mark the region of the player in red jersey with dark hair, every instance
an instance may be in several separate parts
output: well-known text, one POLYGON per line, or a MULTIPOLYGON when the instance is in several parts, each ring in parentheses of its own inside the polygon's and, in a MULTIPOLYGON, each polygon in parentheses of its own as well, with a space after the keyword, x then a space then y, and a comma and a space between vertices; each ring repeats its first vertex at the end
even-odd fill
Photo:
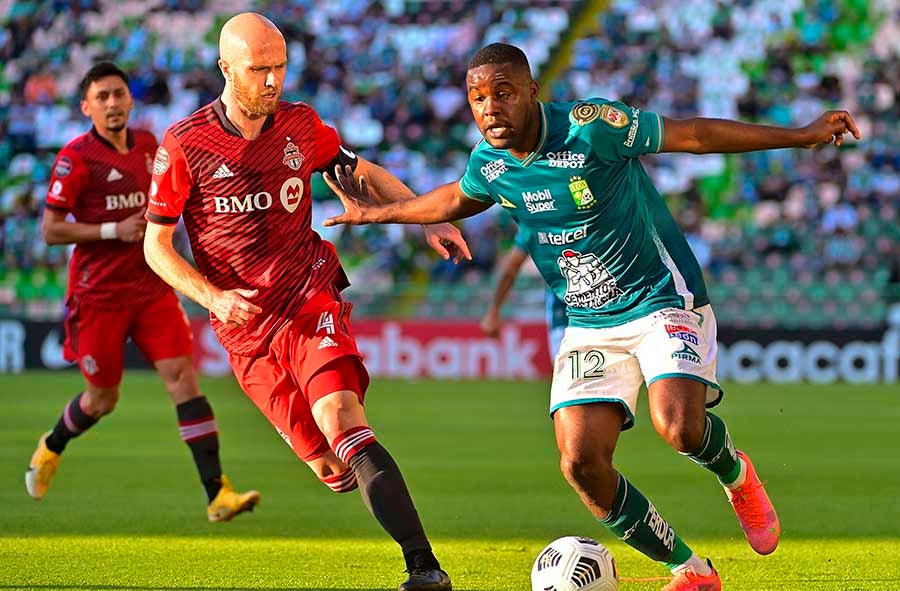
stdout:
MULTIPOLYGON (((362 405, 369 379, 349 326, 350 304, 342 301, 338 292, 349 284, 332 246, 311 229, 310 175, 349 164, 368 178, 376 199, 388 201, 415 197, 410 190, 391 174, 342 147, 337 131, 323 123, 313 109, 304 104, 279 102, 287 61, 285 40, 275 25, 259 14, 245 13, 228 20, 221 32, 219 65, 226 82, 221 98, 170 127, 156 153, 144 250, 150 266, 169 284, 210 310, 212 326, 230 355, 230 363, 243 389, 302 460, 334 491, 345 492, 359 487, 363 500, 382 526, 402 548, 409 575, 400 590, 449 590, 452 582, 436 560, 402 476, 392 457, 375 439, 362 405), (199 271, 178 255, 171 243, 177 218, 183 217, 199 271)), ((429 243, 445 257, 451 256, 440 241, 453 247, 457 259, 469 253, 456 227, 444 224, 427 229, 429 243)))
POLYGON ((159 373, 176 408, 181 436, 191 450, 209 501, 207 510, 209 521, 227 521, 259 502, 259 492, 236 493, 221 471, 217 428, 211 407, 199 390, 191 359, 192 339, 187 319, 173 290, 146 265, 141 247, 146 224, 143 218, 157 141, 151 132, 127 129, 127 121, 134 104, 126 74, 111 62, 99 62, 88 71, 81 82, 81 111, 92 120, 93 129, 69 142, 58 155, 52 174, 41 231, 48 244, 76 244, 69 268, 65 352, 67 360, 77 361, 86 380, 86 389, 68 403, 54 429, 41 437, 26 474, 26 489, 37 500, 46 494, 68 441, 93 426, 104 415, 112 412, 118 400, 126 339, 130 336, 159 373))

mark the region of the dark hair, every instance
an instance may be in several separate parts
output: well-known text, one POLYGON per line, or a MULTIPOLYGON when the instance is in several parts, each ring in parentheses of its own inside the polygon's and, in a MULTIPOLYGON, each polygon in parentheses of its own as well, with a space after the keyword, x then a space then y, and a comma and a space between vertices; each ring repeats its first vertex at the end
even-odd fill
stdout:
POLYGON ((81 98, 86 98, 88 89, 92 83, 103 78, 111 76, 116 76, 122 79, 127 86, 130 82, 128 75, 112 62, 105 61, 94 64, 86 73, 79 84, 79 90, 81 98))
POLYGON ((526 56, 522 50, 517 47, 503 43, 493 43, 479 49, 469 61, 468 68, 470 70, 486 64, 512 64, 515 69, 522 68, 530 73, 530 67, 526 56))

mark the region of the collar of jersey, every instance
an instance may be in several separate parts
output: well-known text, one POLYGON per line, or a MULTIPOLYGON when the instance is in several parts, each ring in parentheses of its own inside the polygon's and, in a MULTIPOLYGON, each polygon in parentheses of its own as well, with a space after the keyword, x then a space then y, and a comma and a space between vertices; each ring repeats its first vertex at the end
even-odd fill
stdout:
MULTIPOLYGON (((546 107, 543 102, 538 101, 541 117, 541 131, 538 143, 533 151, 525 158, 519 162, 520 166, 527 167, 537 159, 541 152, 546 142, 548 135, 548 118, 546 110, 546 107)), ((506 150, 511 158, 518 161, 518 159, 506 150)))
MULTIPOLYGON (((234 135, 243 139, 243 136, 240 130, 227 118, 225 105, 219 96, 213 104, 213 110, 223 129, 229 134, 234 135)), ((274 114, 267 116, 261 130, 261 133, 273 126, 274 122, 274 114)))
MULTIPOLYGON (((111 149, 118 152, 118 148, 115 146, 105 138, 100 135, 95 126, 92 125, 90 132, 97 140, 111 149)), ((126 133, 126 146, 129 151, 133 148, 136 142, 133 134, 131 130, 127 128, 126 133)))

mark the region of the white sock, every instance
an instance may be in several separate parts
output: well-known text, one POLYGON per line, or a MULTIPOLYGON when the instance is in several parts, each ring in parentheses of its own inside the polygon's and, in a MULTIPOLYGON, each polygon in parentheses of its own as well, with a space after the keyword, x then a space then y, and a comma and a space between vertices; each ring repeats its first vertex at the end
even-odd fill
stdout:
POLYGON ((709 564, 705 559, 701 558, 694 552, 689 559, 684 563, 674 568, 671 572, 676 576, 682 572, 689 569, 700 575, 705 576, 711 574, 712 570, 709 564))
POLYGON ((727 489, 733 490, 743 485, 746 480, 747 473, 747 469, 746 464, 743 460, 739 458, 738 461, 740 465, 740 471, 738 476, 736 480, 729 484, 723 484, 727 489))

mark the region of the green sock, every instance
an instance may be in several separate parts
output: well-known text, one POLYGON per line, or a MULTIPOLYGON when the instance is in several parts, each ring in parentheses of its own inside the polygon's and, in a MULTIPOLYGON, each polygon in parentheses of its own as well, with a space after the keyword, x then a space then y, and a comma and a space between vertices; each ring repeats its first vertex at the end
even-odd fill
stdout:
POLYGON ((696 453, 685 454, 694 462, 717 475, 723 484, 729 484, 735 481, 740 473, 740 463, 726 426, 722 419, 711 413, 707 412, 705 433, 700 448, 696 453))
POLYGON ((615 495, 610 513, 602 521, 614 535, 635 549, 654 560, 665 564, 671 569, 685 562, 692 556, 693 552, 681 539, 674 530, 658 513, 649 500, 620 474, 615 495))

